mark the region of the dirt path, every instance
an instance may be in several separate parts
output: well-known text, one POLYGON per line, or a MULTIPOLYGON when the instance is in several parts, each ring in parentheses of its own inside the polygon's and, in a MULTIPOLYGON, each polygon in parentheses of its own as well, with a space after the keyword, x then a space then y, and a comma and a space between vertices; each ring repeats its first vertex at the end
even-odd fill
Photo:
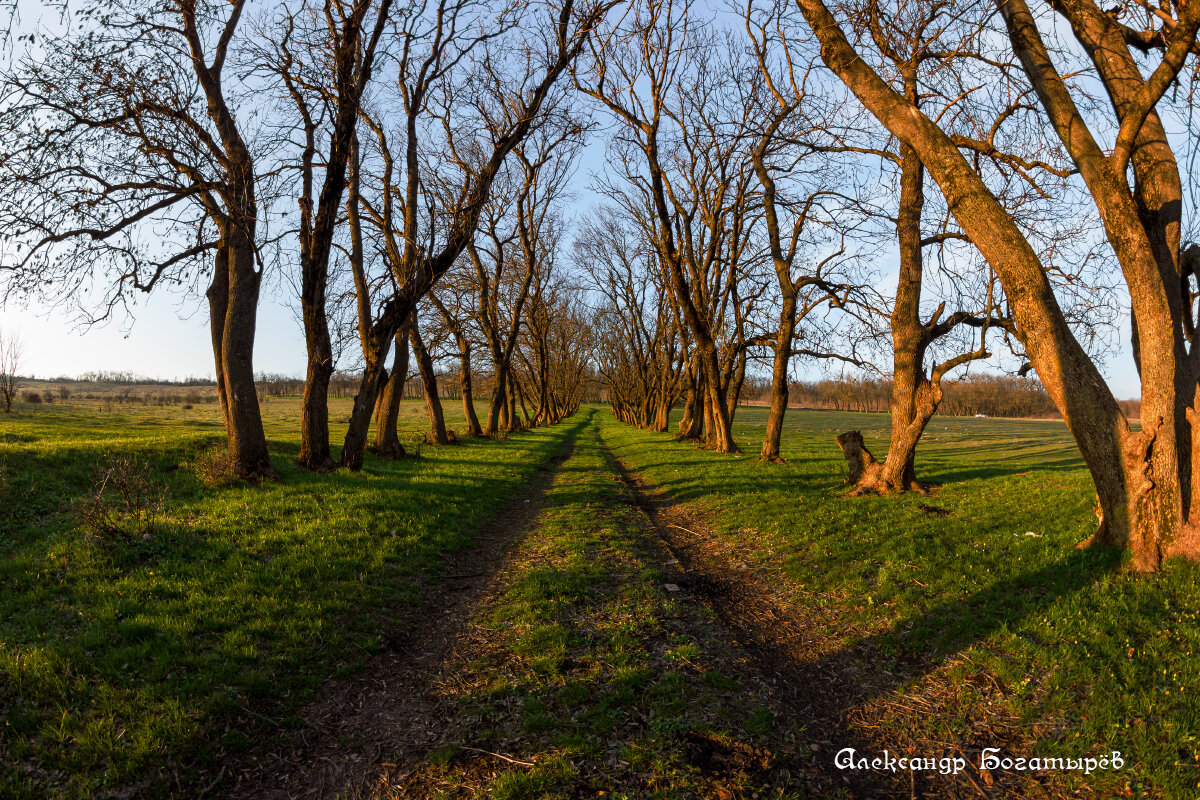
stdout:
POLYGON ((828 632, 837 625, 819 606, 799 607, 752 570, 706 519, 643 482, 603 443, 593 410, 581 416, 547 471, 478 538, 479 546, 455 556, 450 577, 427 587, 421 609, 386 638, 391 651, 372 660, 361 677, 331 683, 289 742, 236 769, 227 796, 261 798, 418 798, 653 797, 937 798, 1016 796, 987 776, 967 771, 951 781, 922 774, 838 770, 833 755, 845 746, 876 754, 886 748, 851 712, 899 683, 886 669, 863 667, 874 654, 844 644, 828 632))
POLYGON ((229 797, 280 800, 335 797, 358 792, 375 781, 389 759, 408 760, 423 754, 437 737, 444 714, 439 698, 428 691, 431 678, 445 666, 455 642, 462 638, 473 613, 506 569, 516 541, 530 529, 558 467, 572 454, 582 423, 576 423, 549 464, 541 469, 527 490, 501 511, 475 538, 477 545, 449 556, 447 575, 422 587, 423 602, 384 636, 385 653, 372 659, 362 674, 349 680, 329 681, 319 700, 302 711, 302 725, 292 737, 270 752, 256 754, 253 760, 233 766, 229 780, 222 779, 220 793, 229 797))

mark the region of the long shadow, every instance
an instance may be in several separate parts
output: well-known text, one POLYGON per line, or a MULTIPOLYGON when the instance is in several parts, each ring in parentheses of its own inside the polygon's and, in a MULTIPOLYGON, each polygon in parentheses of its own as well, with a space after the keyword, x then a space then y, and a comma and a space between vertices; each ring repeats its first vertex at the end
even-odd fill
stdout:
MULTIPOLYGON (((276 736, 288 714, 340 664, 364 657, 350 647, 364 637, 377 638, 386 651, 420 645, 396 632, 399 619, 416 618, 421 581, 429 588, 459 572, 456 559, 482 559, 471 574, 492 575, 504 554, 481 541, 498 526, 512 528, 511 516, 527 513, 526 492, 547 480, 547 464, 562 463, 589 419, 585 414, 566 422, 557 447, 545 439, 543 464, 507 472, 479 469, 484 476, 417 487, 404 478, 420 470, 420 462, 384 464, 370 487, 393 508, 429 510, 420 535, 387 539, 388 512, 347 515, 341 504, 351 502, 351 512, 369 501, 359 478, 344 472, 318 476, 287 464, 284 484, 205 490, 192 473, 173 466, 195 454, 200 438, 161 450, 144 447, 134 452, 151 462, 153 479, 171 484, 171 516, 150 534, 91 539, 74 523, 71 502, 89 492, 95 468, 106 452, 95 447, 17 448, 6 453, 8 480, 17 502, 0 507, 0 584, 3 588, 0 640, 13 648, 34 647, 46 661, 68 670, 65 678, 52 670, 15 675, 11 697, 0 672, 0 717, 35 732, 53 708, 63 705, 79 727, 121 722, 97 711, 96 687, 126 705, 117 712, 159 721, 176 684, 187 687, 191 735, 161 740, 132 775, 113 769, 106 781, 163 788, 179 783, 212 786, 223 761, 276 736), (318 521, 336 505, 342 515, 323 550, 315 550, 282 521, 291 514, 318 521), (212 498, 225 505, 220 531, 198 516, 212 498), (320 651, 331 640, 352 652, 320 651), (486 498, 504 498, 495 507, 483 507, 486 498), (258 509, 264 491, 276 499, 258 509), (442 507, 456 515, 434 519, 442 507), (379 557, 364 557, 362 545, 379 557), (274 515, 260 523, 260 512, 274 515)), ((57 763, 40 765, 98 779, 105 763, 76 753, 70 739, 37 746, 57 763)), ((16 752, 11 736, 31 737, 6 724, 0 727, 0 751, 16 752)))
POLYGON ((1050 472, 1057 470, 1080 470, 1084 465, 1081 459, 1073 458, 1065 458, 1056 461, 1042 462, 1032 465, 1026 463, 1007 466, 993 462, 987 466, 950 468, 944 470, 934 465, 929 465, 925 471, 918 470, 918 476, 942 484, 978 479, 985 479, 1045 471, 1050 472))
POLYGON ((240 758, 231 775, 236 776, 219 784, 229 796, 262 800, 349 796, 364 789, 364 780, 376 780, 384 762, 421 751, 428 724, 438 716, 437 700, 428 695, 429 683, 443 672, 489 584, 504 570, 526 534, 560 465, 573 454, 579 434, 591 419, 584 413, 560 424, 569 426, 556 451, 498 512, 472 532, 467 548, 455 553, 421 581, 419 605, 392 609, 381 633, 383 652, 373 657, 357 678, 326 681, 316 702, 305 710, 298 729, 280 743, 274 736, 283 726, 280 721, 257 714, 240 721, 247 731, 272 742, 240 758))
MULTIPOLYGON (((966 649, 1092 585, 1099 575, 1119 569, 1122 554, 1113 550, 1073 550, 1051 565, 996 582, 964 598, 945 601, 921 613, 908 615, 883 630, 831 648, 828 630, 839 622, 819 608, 794 609, 775 602, 771 588, 751 573, 737 568, 708 535, 698 535, 707 525, 679 507, 685 495, 673 495, 664 484, 649 488, 622 464, 622 471, 635 496, 687 573, 689 584, 739 636, 760 669, 775 676, 798 725, 824 733, 822 756, 832 765, 834 753, 847 746, 875 757, 888 745, 887 741, 857 733, 847 722, 848 711, 889 694, 906 682, 926 676, 943 666, 945 655, 966 649)), ((841 775, 857 797, 957 797, 963 786, 941 776, 914 778, 850 770, 841 775)), ((1004 747, 1003 741, 975 742, 968 737, 950 744, 974 767, 982 747, 1004 747)), ((1028 778, 1014 774, 995 774, 995 791, 1019 797, 1028 778)))

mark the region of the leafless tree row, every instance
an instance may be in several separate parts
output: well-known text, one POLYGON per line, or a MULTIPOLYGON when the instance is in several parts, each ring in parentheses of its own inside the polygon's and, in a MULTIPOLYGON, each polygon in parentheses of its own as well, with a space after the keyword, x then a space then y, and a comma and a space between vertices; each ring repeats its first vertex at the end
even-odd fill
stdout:
MULTIPOLYGON (((277 268, 297 289, 308 362, 302 405, 300 464, 314 470, 361 466, 372 417, 376 421, 375 449, 386 457, 401 455, 394 424, 410 346, 427 388, 436 382, 422 332, 434 286, 466 259, 497 192, 516 193, 517 248, 503 255, 503 272, 526 270, 535 301, 516 300, 496 370, 500 378, 488 430, 518 426, 513 410, 535 404, 530 422, 555 420, 576 401, 558 373, 576 368, 544 354, 528 376, 508 382, 520 321, 541 326, 522 357, 536 360, 573 311, 541 291, 552 271, 555 171, 583 129, 563 112, 563 77, 616 0, 541 4, 479 0, 299 0, 274 6, 212 0, 112 4, 101 0, 57 3, 67 34, 28 41, 0 78, 0 126, 7 146, 0 163, 0 229, 6 240, 2 261, 5 295, 74 302, 98 321, 160 286, 173 284, 203 291, 208 301, 217 384, 235 473, 250 480, 276 477, 263 431, 252 360, 260 292, 268 272, 277 268), (350 319, 357 330, 363 368, 339 461, 331 455, 328 398, 339 329, 350 319)), ((435 390, 427 392, 435 440, 447 441, 435 390)), ((498 224, 512 223, 507 205, 498 224)))
POLYGON ((139 292, 173 282, 206 291, 219 389, 236 470, 247 478, 272 477, 250 364, 258 296, 266 270, 278 264, 297 289, 308 355, 300 462, 313 470, 361 466, 373 419, 375 452, 397 457, 396 412, 410 370, 420 375, 434 442, 447 442, 437 371, 452 363, 470 433, 493 434, 558 420, 573 410, 597 373, 620 420, 663 432, 680 406, 677 436, 737 454, 733 420, 748 377, 770 381, 770 411, 759 457, 776 462, 796 369, 845 364, 887 381, 892 426, 886 457, 875 462, 853 437, 842 440, 860 493, 922 490, 914 458, 924 427, 947 399, 945 383, 979 360, 1035 372, 1075 437, 1096 483, 1103 522, 1094 542, 1129 547, 1139 568, 1153 571, 1167 554, 1200 555, 1193 505, 1200 501, 1200 381, 1193 176, 1194 137, 1173 132, 1192 122, 1200 3, 1132 0, 1104 9, 1092 0, 995 0, 748 0, 720 11, 686 0, 563 0, 556 5, 480 1, 304 0, 253 10, 245 0, 122 4, 83 0, 74 35, 38 43, 3 76, 0 127, 15 146, 0 157, 0 229, 10 238, 1 262, 6 292, 89 298, 101 318, 139 292), (1139 430, 1105 384, 1100 368, 1121 306, 1128 303, 1143 387, 1139 430), (339 460, 331 452, 327 397, 338 354, 353 351, 363 366, 339 460), (599 202, 575 212, 572 183, 589 135, 603 137, 606 164, 588 178, 599 202), (491 383, 486 418, 475 415, 481 373, 491 383))
POLYGON ((1191 509, 1200 498, 1199 349, 1195 344, 1197 307, 1194 177, 1186 172, 1196 137, 1172 132, 1190 123, 1196 83, 1200 5, 1130 2, 1105 9, 1091 0, 1058 0, 1030 7, 1026 2, 746 0, 740 25, 721 24, 683 0, 644 0, 592 42, 576 70, 576 84, 612 118, 611 170, 601 184, 610 206, 590 221, 585 240, 596 288, 602 292, 603 367, 618 417, 662 430, 665 408, 684 403, 683 437, 700 437, 720 452, 736 452, 731 423, 747 363, 772 367, 772 409, 761 457, 778 459, 778 428, 787 405, 788 370, 797 357, 835 358, 889 377, 892 431, 886 458, 876 463, 852 436, 843 440, 860 493, 920 490, 914 456, 921 433, 944 399, 943 379, 1002 348, 1022 374, 1034 370, 1075 437, 1095 480, 1103 520, 1094 542, 1131 548, 1138 569, 1154 570, 1167 554, 1200 554, 1200 531, 1191 509), (1141 429, 1135 428, 1101 376, 1105 338, 1125 297, 1132 311, 1133 345, 1142 380, 1141 429), (869 269, 884 246, 898 255, 892 292, 869 269))

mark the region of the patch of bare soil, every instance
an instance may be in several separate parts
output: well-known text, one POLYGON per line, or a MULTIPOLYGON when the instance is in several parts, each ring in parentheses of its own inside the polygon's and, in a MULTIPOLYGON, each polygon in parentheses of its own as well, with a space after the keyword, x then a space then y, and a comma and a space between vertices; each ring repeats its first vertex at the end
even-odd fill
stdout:
POLYGON ((448 556, 448 575, 427 582, 421 587, 422 602, 382 637, 387 651, 370 660, 362 674, 349 679, 329 681, 322 689, 320 698, 301 712, 302 723, 295 733, 268 752, 258 752, 244 761, 226 766, 211 794, 259 800, 295 800, 361 794, 398 762, 423 755, 440 736, 448 712, 444 698, 431 690, 430 683, 454 654, 454 643, 465 634, 471 615, 509 568, 509 555, 541 508, 540 501, 557 468, 573 451, 577 432, 568 435, 549 465, 542 467, 523 495, 512 500, 475 538, 477 545, 448 556))
POLYGON ((891 798, 1063 797, 1034 773, 1004 773, 979 770, 982 747, 999 747, 1009 757, 1029 756, 1017 724, 991 700, 1004 692, 984 675, 967 683, 950 677, 949 663, 938 666, 885 654, 872 644, 876 631, 854 631, 829 608, 807 602, 782 579, 761 575, 748 566, 750 545, 716 533, 702 510, 683 504, 644 481, 633 469, 616 458, 623 479, 669 552, 677 576, 668 579, 699 595, 734 633, 738 644, 751 655, 750 667, 759 671, 774 692, 781 725, 804 728, 814 757, 804 770, 804 785, 818 797, 891 798), (939 770, 905 771, 843 770, 834 765, 837 752, 853 747, 859 755, 934 758, 963 758, 967 766, 957 774, 942 775, 939 770), (953 718, 945 709, 960 707, 965 692, 976 712, 960 723, 961 730, 934 737, 927 733, 931 717, 953 718))

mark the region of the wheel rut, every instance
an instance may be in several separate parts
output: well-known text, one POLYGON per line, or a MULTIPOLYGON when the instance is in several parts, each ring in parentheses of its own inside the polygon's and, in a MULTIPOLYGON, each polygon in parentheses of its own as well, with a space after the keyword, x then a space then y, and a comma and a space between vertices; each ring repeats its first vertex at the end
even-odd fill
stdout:
POLYGON ((863 686, 861 663, 869 655, 835 640, 825 633, 832 620, 816 608, 801 612, 778 596, 769 584, 746 565, 701 516, 643 480, 632 467, 605 445, 632 499, 662 544, 665 564, 674 571, 673 581, 705 603, 729 630, 738 646, 747 652, 751 666, 771 688, 781 724, 804 729, 808 741, 800 745, 813 756, 798 768, 806 792, 818 797, 847 796, 858 798, 926 797, 910 774, 895 778, 874 772, 837 770, 833 756, 845 746, 869 751, 879 744, 865 740, 848 725, 847 713, 870 695, 870 687, 863 686))
POLYGON ((515 546, 528 531, 559 468, 570 457, 585 423, 581 420, 568 432, 555 455, 537 471, 528 487, 479 530, 472 546, 447 556, 447 575, 422 581, 420 606, 400 612, 396 623, 382 636, 386 652, 372 658, 359 676, 327 682, 318 700, 301 711, 299 728, 275 746, 226 767, 204 795, 269 800, 295 800, 363 794, 370 791, 370 785, 397 762, 419 758, 438 737, 446 715, 444 699, 431 692, 430 687, 454 656, 455 645, 468 629, 473 614, 504 575, 515 546))

